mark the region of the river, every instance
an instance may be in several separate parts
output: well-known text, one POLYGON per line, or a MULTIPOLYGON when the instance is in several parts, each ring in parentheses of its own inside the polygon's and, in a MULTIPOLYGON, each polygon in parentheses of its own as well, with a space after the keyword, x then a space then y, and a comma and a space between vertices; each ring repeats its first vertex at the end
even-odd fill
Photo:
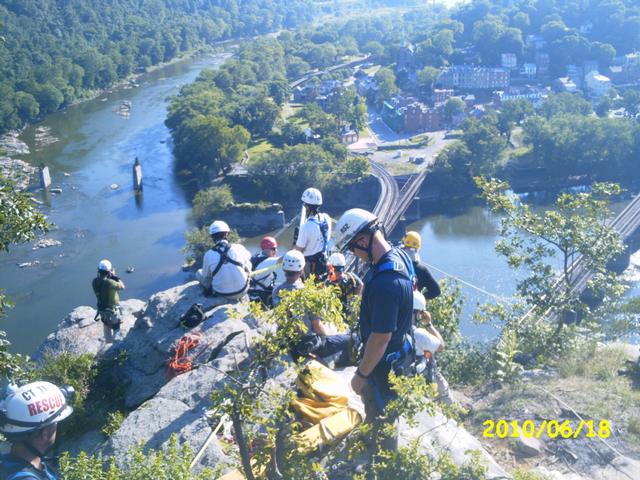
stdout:
POLYGON ((24 159, 34 165, 45 163, 51 170, 52 186, 63 188, 60 195, 35 194, 35 198, 44 202, 43 211, 57 227, 45 237, 61 241, 62 245, 32 251, 32 244, 13 247, 9 254, 0 253, 0 285, 16 305, 2 322, 15 351, 29 354, 73 308, 79 305, 95 305, 95 298, 89 285, 101 258, 110 258, 127 285, 122 298, 145 298, 152 293, 179 283, 187 277, 180 269, 183 258, 184 233, 191 225, 189 218, 190 206, 183 192, 174 179, 169 130, 164 125, 167 97, 178 92, 181 85, 192 82, 203 68, 214 68, 224 61, 224 54, 179 61, 146 74, 139 79, 137 88, 117 90, 51 115, 43 122, 26 130, 21 137, 29 146, 32 153, 24 159), (144 173, 144 192, 141 204, 137 204, 132 189, 132 164, 135 156, 139 157, 144 173), (38 150, 34 140, 36 127, 48 127, 59 141, 38 150), (114 111, 126 100, 130 100, 133 108, 127 120, 114 111), (17 263, 40 261, 34 267, 18 268, 17 263), (124 273, 127 265, 136 268, 133 274, 124 273), (114 183, 120 186, 114 190, 110 186, 114 183))

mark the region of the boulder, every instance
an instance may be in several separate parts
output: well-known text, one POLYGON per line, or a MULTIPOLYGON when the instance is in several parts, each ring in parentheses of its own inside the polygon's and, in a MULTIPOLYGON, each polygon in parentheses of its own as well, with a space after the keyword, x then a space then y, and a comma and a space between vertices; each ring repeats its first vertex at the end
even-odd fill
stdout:
MULTIPOLYGON (((67 352, 77 355, 87 353, 95 355, 105 348, 102 323, 94 320, 96 311, 93 307, 81 306, 75 309, 60 323, 55 331, 46 338, 33 355, 36 361, 41 361, 45 354, 56 355, 67 352)), ((145 303, 136 299, 130 299, 120 303, 123 315, 120 335, 126 336, 136 321, 136 316, 144 307, 145 303)))
POLYGON ((590 472, 590 478, 594 480, 635 480, 639 478, 640 466, 640 461, 624 456, 617 456, 607 465, 590 472))
POLYGON ((527 457, 531 457, 539 455, 542 451, 542 442, 538 439, 534 437, 529 438, 522 436, 513 439, 512 445, 515 451, 521 455, 527 457))
MULTIPOLYGON (((157 397, 146 402, 135 411, 128 415, 120 427, 98 451, 101 456, 114 456, 120 466, 124 465, 131 457, 131 449, 140 443, 146 453, 151 449, 158 450, 166 447, 171 436, 175 433, 179 445, 188 444, 194 455, 203 446, 211 431, 204 409, 193 409, 181 401, 157 397)), ((230 462, 224 454, 218 442, 215 437, 210 443, 200 465, 216 465, 230 462)))
POLYGON ((424 453, 432 458, 437 458, 441 451, 448 453, 455 464, 460 466, 469 462, 471 458, 468 452, 476 450, 480 452, 482 461, 487 468, 486 479, 502 479, 511 477, 493 458, 482 446, 480 442, 465 429, 458 425, 456 421, 449 419, 439 412, 434 415, 428 415, 425 411, 416 416, 417 424, 412 427, 401 419, 399 423, 399 446, 405 446, 417 439, 420 443, 424 453))

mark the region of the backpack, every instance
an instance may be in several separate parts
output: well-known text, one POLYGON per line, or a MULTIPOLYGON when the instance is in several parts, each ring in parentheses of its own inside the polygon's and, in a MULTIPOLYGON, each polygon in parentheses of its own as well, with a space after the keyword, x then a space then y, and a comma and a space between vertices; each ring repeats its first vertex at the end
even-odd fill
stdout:
MULTIPOLYGON (((316 217, 311 217, 307 220, 317 225, 320 230, 321 234, 323 238, 323 248, 322 252, 324 253, 328 252, 328 234, 329 226, 327 220, 323 217, 322 221, 319 221, 316 217)), ((320 215, 318 213, 318 218, 320 215)))
POLYGON ((191 306, 180 318, 179 325, 185 328, 194 328, 205 320, 206 316, 201 304, 197 303, 191 306))

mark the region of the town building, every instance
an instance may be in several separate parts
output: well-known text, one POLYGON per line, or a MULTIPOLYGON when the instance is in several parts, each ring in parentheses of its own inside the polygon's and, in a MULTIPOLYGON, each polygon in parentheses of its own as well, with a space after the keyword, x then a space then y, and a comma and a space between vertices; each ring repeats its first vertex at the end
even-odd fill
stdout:
POLYGON ((442 87, 466 90, 474 90, 504 88, 508 87, 510 82, 510 72, 504 68, 490 67, 478 67, 470 65, 454 65, 443 70, 438 78, 436 83, 442 87))
POLYGON ((513 53, 502 53, 501 56, 501 64, 502 68, 513 70, 517 67, 517 55, 513 53))
POLYGON ((414 98, 397 96, 384 102, 381 115, 384 122, 392 129, 397 132, 404 132, 408 133, 432 131, 441 129, 443 121, 442 116, 442 106, 434 107, 429 107, 423 103, 418 101, 414 98))
POLYGON ((612 86, 611 80, 607 77, 601 74, 596 71, 590 71, 585 77, 585 85, 587 90, 590 95, 596 98, 599 98, 606 94, 612 86))
POLYGON ((549 74, 549 70, 550 60, 549 54, 545 52, 536 52, 535 57, 535 61, 537 73, 537 77, 543 77, 549 74))
POLYGON ((572 79, 568 77, 561 77, 554 80, 552 87, 555 92, 561 93, 563 92, 574 93, 578 91, 578 87, 572 79))
POLYGON ((543 88, 531 86, 528 85, 523 87, 511 87, 505 90, 498 90, 493 92, 493 103, 498 109, 504 102, 519 99, 524 99, 529 101, 536 107, 540 106, 545 98, 550 94, 550 87, 543 88))
POLYGON ((446 100, 454 95, 454 89, 433 89, 431 96, 431 100, 433 104, 437 104, 444 103, 446 100))
POLYGON ((537 67, 535 63, 524 63, 521 68, 520 70, 520 74, 526 77, 531 78, 535 77, 537 72, 537 67))
POLYGON ((403 42, 403 45, 399 49, 396 58, 396 71, 400 72, 404 70, 407 71, 413 70, 415 67, 415 47, 411 43, 407 43, 403 42))

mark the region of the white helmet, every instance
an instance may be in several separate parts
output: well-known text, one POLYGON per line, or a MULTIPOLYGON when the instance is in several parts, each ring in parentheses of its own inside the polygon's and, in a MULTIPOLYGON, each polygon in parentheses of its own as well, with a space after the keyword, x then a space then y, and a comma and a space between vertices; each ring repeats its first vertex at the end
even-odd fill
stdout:
POLYGON ((99 262, 98 266, 98 270, 109 272, 111 272, 113 268, 112 264, 109 260, 105 259, 104 259, 99 262))
POLYGON ((217 220, 210 225, 209 230, 209 234, 212 235, 219 233, 231 232, 230 231, 230 229, 227 223, 223 221, 217 220))
POLYGON ((323 202, 321 193, 318 189, 314 188, 307 188, 303 193, 301 199, 304 203, 309 205, 320 206, 323 202))
POLYGON ((426 310, 426 299, 424 296, 420 291, 414 290, 413 293, 413 310, 422 311, 426 310))
POLYGON ((336 230, 335 245, 340 251, 344 251, 348 245, 361 231, 377 222, 377 217, 373 214, 365 210, 359 208, 355 208, 346 211, 337 223, 336 230))
POLYGON ((3 400, 0 406, 0 432, 8 436, 34 431, 65 419, 73 412, 73 408, 69 405, 67 396, 71 396, 74 392, 72 387, 59 388, 50 382, 38 381, 23 386, 14 390, 9 390, 8 396, 3 400))
POLYGON ((295 250, 290 250, 284 255, 282 267, 283 271, 295 272, 299 272, 303 270, 305 266, 305 260, 304 256, 301 251, 295 250))
POLYGON ((345 257, 342 253, 336 252, 332 254, 331 254, 328 260, 329 263, 334 267, 345 267, 346 265, 346 261, 345 257))

